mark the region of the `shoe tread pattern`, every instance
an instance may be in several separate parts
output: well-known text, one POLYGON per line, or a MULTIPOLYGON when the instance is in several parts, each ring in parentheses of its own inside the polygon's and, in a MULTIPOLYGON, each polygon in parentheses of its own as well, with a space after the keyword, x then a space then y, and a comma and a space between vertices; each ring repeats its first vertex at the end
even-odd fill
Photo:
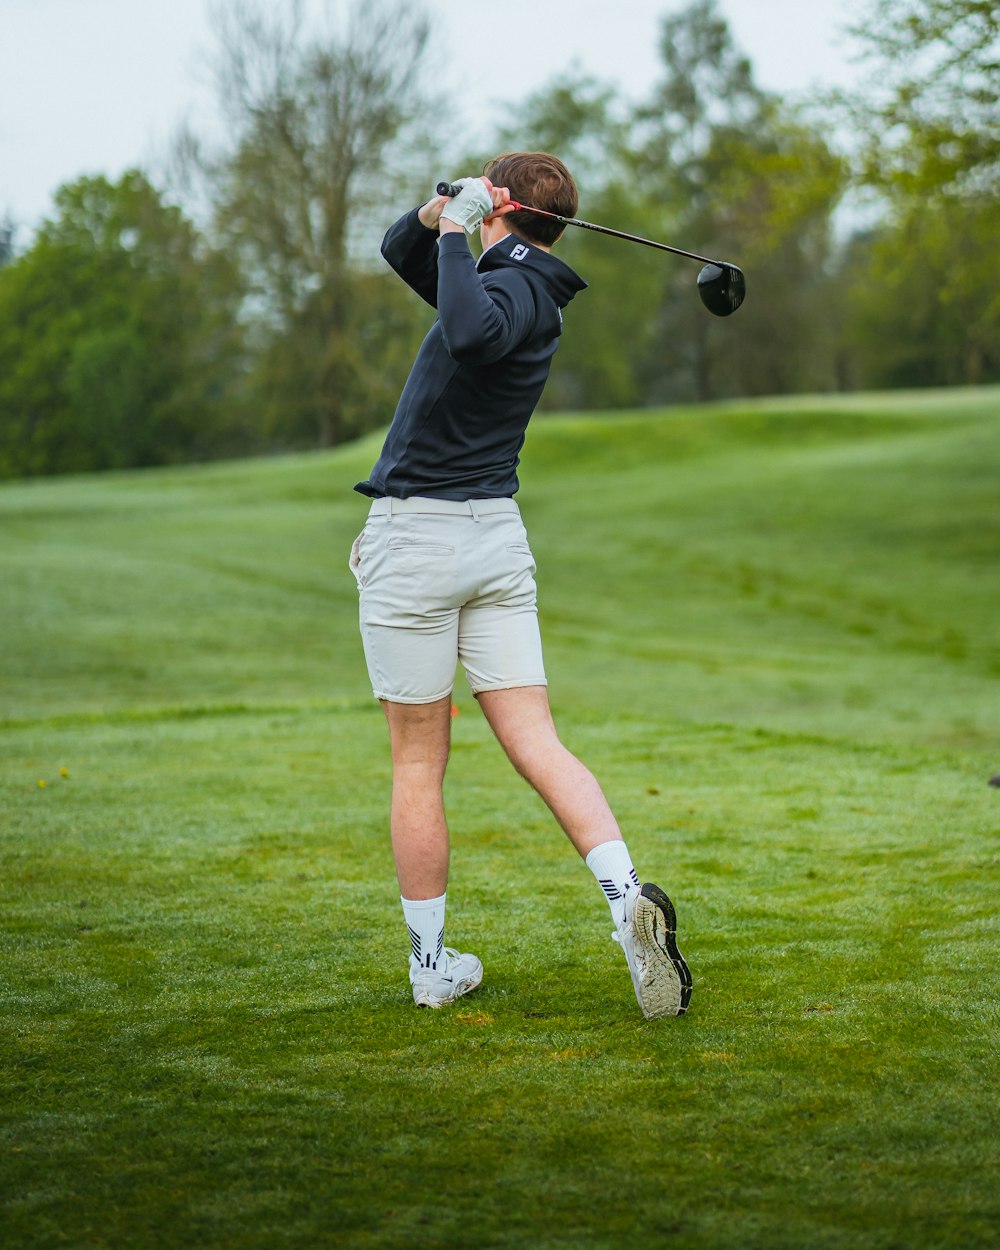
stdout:
POLYGON ((644 883, 636 901, 633 919, 636 940, 646 964, 646 972, 641 985, 641 1006, 647 1019, 685 1014, 693 991, 690 971, 676 944, 676 918, 672 902, 662 889, 651 883, 644 883))

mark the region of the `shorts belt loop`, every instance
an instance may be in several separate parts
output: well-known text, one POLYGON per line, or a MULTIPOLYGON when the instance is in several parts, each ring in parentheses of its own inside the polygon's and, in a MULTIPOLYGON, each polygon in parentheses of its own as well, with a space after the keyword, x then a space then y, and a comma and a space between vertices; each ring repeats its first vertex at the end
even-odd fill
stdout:
POLYGON ((473 499, 467 500, 470 511, 473 518, 477 524, 480 520, 480 514, 477 508, 476 503, 473 499))

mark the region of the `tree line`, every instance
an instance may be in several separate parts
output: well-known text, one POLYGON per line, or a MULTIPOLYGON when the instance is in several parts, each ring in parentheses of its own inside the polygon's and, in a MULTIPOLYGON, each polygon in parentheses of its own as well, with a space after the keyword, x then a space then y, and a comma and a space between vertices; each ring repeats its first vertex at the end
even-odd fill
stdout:
POLYGON ((0 477, 119 468, 341 443, 387 422, 429 314, 386 269, 377 254, 381 233, 401 210, 426 198, 438 176, 476 172, 496 150, 547 149, 562 155, 579 180, 584 218, 738 263, 748 273, 748 302, 734 319, 708 317, 695 297, 695 265, 588 232, 568 230, 558 251, 591 285, 573 305, 544 402, 550 408, 605 409, 764 394, 977 383, 1000 380, 1000 11, 989 0, 874 0, 853 33, 871 71, 856 92, 795 105, 761 88, 713 0, 697 0, 660 23, 660 77, 646 99, 627 103, 612 85, 582 74, 562 74, 503 117, 488 151, 448 150, 429 123, 441 106, 428 83, 429 13, 415 0, 356 0, 343 27, 306 23, 301 1, 232 0, 216 14, 215 83, 224 138, 212 140, 188 128, 177 136, 170 170, 157 185, 149 171, 82 178, 58 189, 52 213, 23 252, 0 230, 0 477), (841 206, 866 196, 863 228, 841 206))

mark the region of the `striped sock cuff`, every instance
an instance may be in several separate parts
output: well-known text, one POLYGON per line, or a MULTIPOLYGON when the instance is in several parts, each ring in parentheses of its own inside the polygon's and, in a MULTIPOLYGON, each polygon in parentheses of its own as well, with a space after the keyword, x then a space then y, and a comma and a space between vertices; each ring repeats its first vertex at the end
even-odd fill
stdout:
POLYGON ((400 896, 406 925, 410 940, 413 959, 424 968, 435 969, 444 949, 445 894, 437 898, 426 900, 410 900, 400 896))
POLYGON ((623 841, 616 839, 603 843, 592 849, 586 858, 586 862, 605 895, 616 924, 620 925, 627 920, 631 905, 627 900, 630 893, 638 889, 640 884, 627 847, 623 841))

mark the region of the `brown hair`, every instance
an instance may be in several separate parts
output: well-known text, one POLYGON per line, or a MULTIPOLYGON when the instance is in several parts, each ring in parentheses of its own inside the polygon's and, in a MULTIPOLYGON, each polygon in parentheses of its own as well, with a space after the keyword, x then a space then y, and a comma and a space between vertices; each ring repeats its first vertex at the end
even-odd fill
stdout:
MULTIPOLYGON (((574 216, 577 210, 578 198, 576 183, 564 164, 556 157, 544 152, 514 152, 500 155, 485 164, 484 174, 496 186, 508 187, 513 200, 568 217, 574 216)), ((529 241, 549 247, 561 236, 564 227, 559 223, 532 213, 515 211, 504 215, 503 221, 513 232, 529 241)))

